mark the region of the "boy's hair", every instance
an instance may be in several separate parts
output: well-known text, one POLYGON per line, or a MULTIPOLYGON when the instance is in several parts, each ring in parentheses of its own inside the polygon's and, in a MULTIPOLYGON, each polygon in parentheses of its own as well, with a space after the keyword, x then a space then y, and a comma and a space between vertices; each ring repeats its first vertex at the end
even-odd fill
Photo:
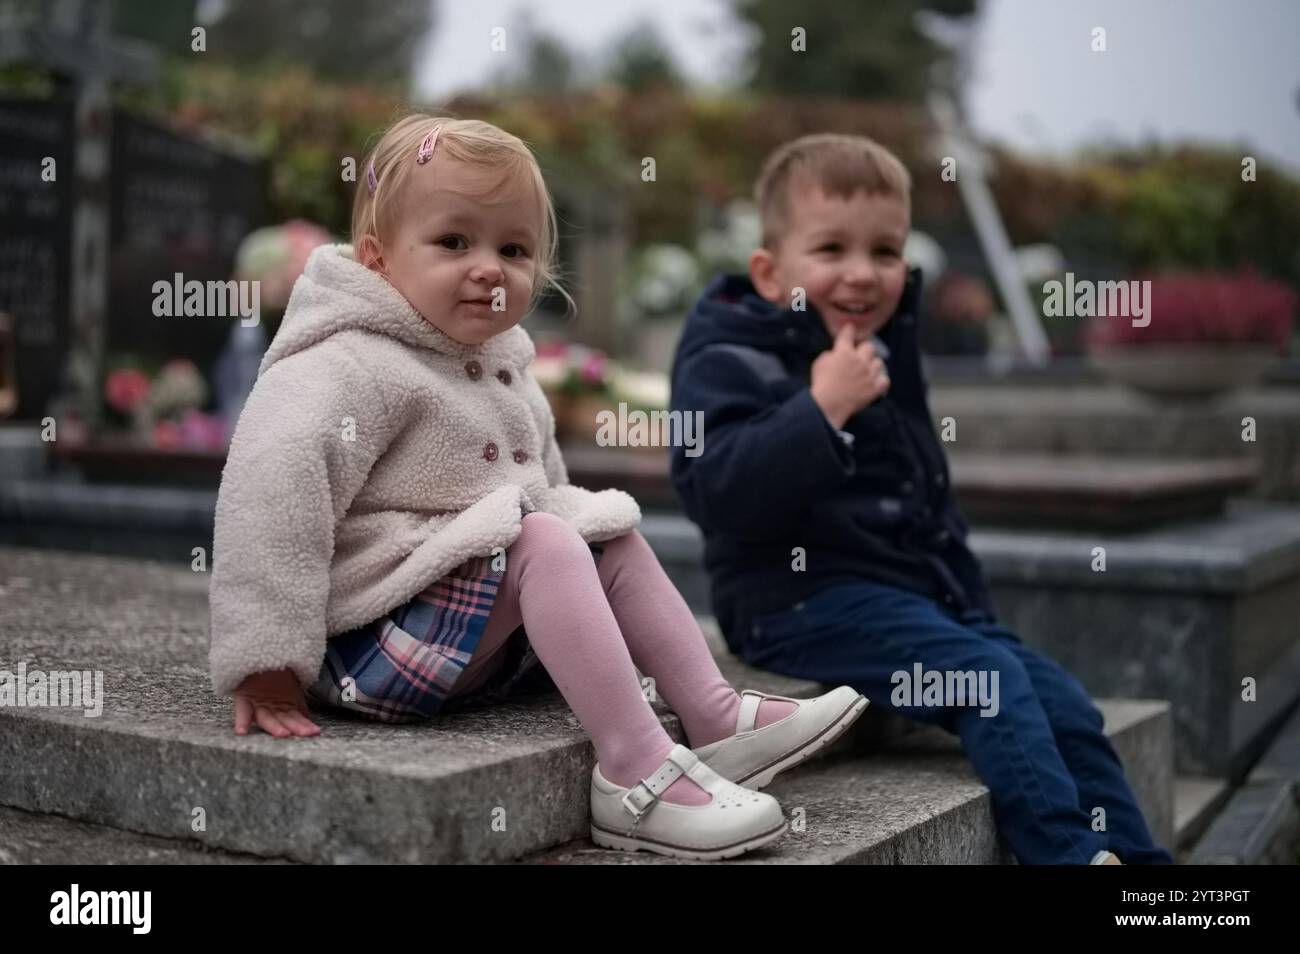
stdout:
POLYGON ((900 197, 910 212, 911 177, 901 161, 889 150, 868 137, 831 133, 805 135, 780 146, 766 159, 755 186, 755 197, 762 223, 762 240, 764 247, 772 248, 790 223, 789 199, 795 188, 810 184, 818 186, 828 195, 847 199, 860 189, 869 194, 885 194, 900 197))
POLYGON ((402 194, 416 165, 417 152, 435 127, 441 127, 436 140, 436 151, 463 162, 500 170, 507 179, 521 178, 531 184, 538 201, 541 227, 534 256, 537 270, 533 290, 534 303, 546 287, 554 288, 572 305, 572 300, 559 283, 557 220, 553 202, 538 164, 529 147, 519 138, 487 122, 415 112, 400 119, 382 133, 377 143, 368 151, 360 167, 352 211, 351 240, 355 249, 365 235, 373 235, 381 240, 390 234, 398 219, 402 194), (373 195, 369 183, 375 185, 373 195))

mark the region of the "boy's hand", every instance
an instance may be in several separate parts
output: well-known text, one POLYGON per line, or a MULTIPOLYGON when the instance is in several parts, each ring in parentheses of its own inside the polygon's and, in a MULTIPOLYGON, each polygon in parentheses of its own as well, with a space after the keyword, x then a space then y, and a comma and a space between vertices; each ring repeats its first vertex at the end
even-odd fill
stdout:
POLYGON ((848 418, 877 399, 888 390, 890 383, 883 361, 876 353, 874 345, 869 341, 854 345, 855 329, 850 325, 844 325, 838 330, 833 347, 821 353, 813 362, 811 372, 811 394, 828 420, 837 430, 842 429, 848 418))
POLYGON ((290 669, 254 673, 246 677, 235 690, 235 734, 246 735, 252 721, 264 731, 278 738, 294 736, 314 736, 320 734, 320 728, 307 717, 306 701, 295 673, 290 669))

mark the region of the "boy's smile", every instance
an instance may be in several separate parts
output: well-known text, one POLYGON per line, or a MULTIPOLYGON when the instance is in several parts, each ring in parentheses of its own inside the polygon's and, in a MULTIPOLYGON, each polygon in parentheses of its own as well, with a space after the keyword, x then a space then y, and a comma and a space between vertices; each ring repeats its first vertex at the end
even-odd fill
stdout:
POLYGON ((817 309, 832 339, 845 324, 855 327, 855 341, 862 342, 881 329, 896 310, 906 284, 907 269, 902 250, 911 223, 906 203, 897 195, 857 191, 847 198, 827 194, 817 184, 803 183, 790 190, 788 226, 773 248, 758 248, 750 258, 750 275, 760 296, 782 307, 791 307, 797 287, 817 309))

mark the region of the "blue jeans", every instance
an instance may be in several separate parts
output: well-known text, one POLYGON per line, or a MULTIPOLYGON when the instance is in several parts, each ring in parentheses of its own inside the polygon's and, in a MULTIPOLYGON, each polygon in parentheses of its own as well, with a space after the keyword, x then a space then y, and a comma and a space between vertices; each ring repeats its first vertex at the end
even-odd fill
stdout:
POLYGON ((872 704, 958 734, 979 776, 990 789, 996 823, 1021 864, 1087 864, 1099 850, 1112 850, 1126 864, 1172 863, 1169 853, 1154 843, 1114 750, 1103 733, 1103 718, 1078 680, 1055 662, 1033 651, 982 611, 969 611, 957 619, 927 597, 885 585, 862 581, 832 585, 788 609, 756 617, 749 633, 738 633, 737 652, 753 666, 827 684, 849 684, 867 696, 872 704), (917 674, 984 671, 988 688, 996 687, 997 711, 991 706, 953 693, 920 697, 909 692, 910 684, 933 682, 917 674), (1106 831, 1093 831, 1093 811, 1104 808, 1106 831))

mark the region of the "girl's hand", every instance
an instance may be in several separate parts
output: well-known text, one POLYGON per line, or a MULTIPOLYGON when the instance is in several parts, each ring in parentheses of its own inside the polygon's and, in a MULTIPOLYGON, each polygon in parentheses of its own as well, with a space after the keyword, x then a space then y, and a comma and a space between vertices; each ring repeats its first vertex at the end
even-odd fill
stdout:
POLYGON ((235 690, 235 735, 245 735, 253 722, 265 732, 279 738, 295 736, 314 736, 320 734, 320 728, 307 717, 306 701, 296 675, 288 668, 280 670, 261 672, 247 676, 235 690))

